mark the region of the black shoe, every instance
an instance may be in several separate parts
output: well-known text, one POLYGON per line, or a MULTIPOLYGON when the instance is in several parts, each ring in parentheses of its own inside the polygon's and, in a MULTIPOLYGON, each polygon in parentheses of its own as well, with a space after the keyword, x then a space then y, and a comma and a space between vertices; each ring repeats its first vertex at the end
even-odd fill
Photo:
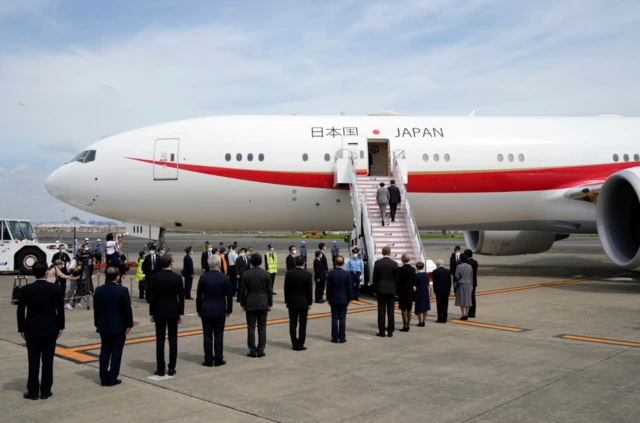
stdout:
POLYGON ((393 222, 395 222, 395 219, 393 218, 390 220, 393 222))
POLYGON ((161 370, 156 370, 154 373, 155 375, 163 377, 165 376, 164 370, 160 371, 161 370))
POLYGON ((468 316, 463 316, 458 320, 466 321, 468 320, 468 316))
POLYGON ((339 343, 339 341, 335 339, 332 339, 331 342, 334 343, 339 343))
POLYGON ((409 328, 405 327, 404 327, 398 331, 403 332, 408 332, 409 330, 409 328))
POLYGON ((303 351, 307 350, 307 347, 303 346, 299 346, 297 349, 297 351, 303 351))
POLYGON ((37 400, 40 398, 37 395, 33 396, 32 396, 27 392, 26 391, 23 395, 23 398, 33 400, 37 400))
POLYGON ((384 221, 382 221, 382 225, 384 228, 385 224, 384 221))
POLYGON ((169 369, 167 374, 170 376, 174 376, 177 373, 175 369, 169 369))
POLYGON ((348 341, 345 339, 341 340, 340 339, 339 343, 345 343, 348 341))
POLYGON ((297 345, 293 345, 292 348, 294 351, 298 351, 299 350, 299 346, 297 345))
POLYGON ((272 292, 272 295, 279 295, 275 292, 272 292))
POLYGON ((194 300, 194 298, 190 297, 185 297, 185 300, 194 300))
POLYGON ((466 317, 470 318, 474 318, 477 316, 473 315, 469 315, 466 317))
POLYGON ((386 335, 389 337, 393 337, 393 332, 390 332, 386 335))
POLYGON ((214 362, 213 366, 215 367, 219 367, 225 365, 226 363, 226 361, 224 360, 219 360, 221 361, 214 362))
POLYGON ((248 352, 250 353, 247 353, 247 357, 253 358, 257 358, 257 353, 252 352, 248 352))
POLYGON ((52 394, 54 393, 50 392, 47 394, 42 394, 40 397, 41 400, 45 400, 54 395, 52 394))
POLYGON ((266 353, 262 352, 260 353, 258 353, 257 356, 259 358, 265 357, 266 355, 266 353))
POLYGON ((112 382, 108 382, 107 385, 108 386, 110 387, 118 385, 122 383, 122 380, 120 379, 116 379, 116 380, 112 382))
POLYGON ((386 334, 382 332, 378 332, 377 334, 376 332, 376 336, 381 337, 386 337, 386 334))
POLYGON ((204 362, 202 362, 202 365, 206 367, 213 367, 214 365, 210 363, 204 362))

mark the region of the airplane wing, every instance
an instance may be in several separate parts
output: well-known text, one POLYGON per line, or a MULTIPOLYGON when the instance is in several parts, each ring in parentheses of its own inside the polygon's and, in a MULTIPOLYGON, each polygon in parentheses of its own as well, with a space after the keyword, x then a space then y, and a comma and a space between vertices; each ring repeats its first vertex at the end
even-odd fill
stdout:
POLYGON ((591 181, 583 185, 575 187, 570 189, 564 193, 564 197, 569 199, 576 200, 586 201, 594 203, 596 202, 600 191, 604 182, 591 181))

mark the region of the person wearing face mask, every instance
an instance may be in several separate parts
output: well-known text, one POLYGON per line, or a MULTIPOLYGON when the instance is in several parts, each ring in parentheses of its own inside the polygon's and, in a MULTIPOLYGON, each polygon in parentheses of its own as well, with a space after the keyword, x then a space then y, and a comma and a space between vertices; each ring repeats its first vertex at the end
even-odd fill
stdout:
POLYGON ((287 272, 296 268, 295 262, 296 252, 295 246, 291 245, 289 248, 289 254, 286 259, 286 266, 287 272))
POLYGON ((454 296, 455 294, 455 287, 457 283, 456 276, 455 278, 456 270, 457 266, 462 263, 461 258, 461 250, 460 246, 456 245, 452 254, 450 258, 450 272, 453 283, 454 291, 454 296))
POLYGON ((147 303, 150 301, 149 296, 151 281, 152 276, 157 273, 161 270, 160 261, 160 257, 156 253, 156 246, 152 245, 149 249, 149 254, 145 258, 142 269, 145 275, 145 279, 144 286, 140 290, 140 299, 146 299, 147 303))
MULTIPOLYGON (((53 255, 52 262, 53 266, 58 260, 62 261, 62 265, 59 268, 59 272, 65 275, 69 275, 69 266, 71 262, 71 257, 67 254, 65 244, 60 244, 59 248, 57 253, 53 255)), ((66 278, 58 278, 58 282, 62 288, 64 293, 66 291, 66 278)))
POLYGON ((308 255, 306 243, 307 242, 303 241, 302 242, 300 249, 300 255, 303 257, 304 261, 304 268, 306 271, 307 267, 307 253, 308 255))
POLYGON ((183 268, 181 273, 184 278, 185 294, 185 300, 192 300, 191 293, 194 275, 194 267, 192 258, 193 250, 192 246, 190 246, 184 249, 186 254, 183 260, 183 268))
POLYGON ((352 288, 352 292, 355 300, 359 300, 359 294, 360 284, 362 280, 362 276, 364 273, 364 265, 363 261, 359 256, 359 251, 357 247, 352 250, 352 256, 349 260, 347 264, 347 270, 350 274, 353 287, 352 288))
POLYGON ((227 275, 229 276, 231 285, 232 296, 236 296, 238 287, 237 282, 238 282, 236 278, 237 273, 236 269, 238 257, 237 251, 236 253, 237 245, 233 244, 229 246, 229 251, 227 255, 227 260, 228 268, 227 275))
MULTIPOLYGON (((235 285, 238 286, 244 272, 250 269, 251 264, 250 263, 250 256, 247 255, 247 248, 241 248, 238 259, 236 261, 236 268, 235 266, 236 274, 234 275, 229 275, 236 280, 235 285)), ((238 298, 239 303, 239 296, 237 296, 237 289, 236 291, 236 295, 238 298)))
POLYGON ((208 262, 209 257, 213 256, 213 245, 208 243, 207 243, 206 247, 206 251, 202 253, 201 260, 201 265, 202 273, 204 274, 210 271, 210 268, 208 262))
POLYGON ((268 244, 268 251, 265 255, 265 267, 266 271, 270 274, 272 283, 272 288, 273 290, 272 295, 278 295, 275 291, 275 281, 277 273, 278 264, 278 260, 277 255, 274 251, 274 247, 273 244, 268 244))

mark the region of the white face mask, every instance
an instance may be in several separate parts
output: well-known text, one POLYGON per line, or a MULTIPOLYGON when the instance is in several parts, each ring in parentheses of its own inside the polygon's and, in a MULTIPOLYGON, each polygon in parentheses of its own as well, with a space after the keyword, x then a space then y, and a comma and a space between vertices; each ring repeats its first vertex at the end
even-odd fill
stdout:
POLYGON ((244 257, 245 255, 244 251, 243 253, 242 251, 240 254, 241 257, 244 257))
POLYGON ((269 248, 269 251, 273 251, 274 249, 273 248, 269 248))
POLYGON ((455 253, 457 258, 459 258, 461 253, 457 252, 458 253, 455 253))
POLYGON ((208 248, 208 251, 211 252, 212 250, 212 248, 208 248))
POLYGON ((90 249, 88 248, 84 248, 84 251, 88 251, 90 249))
POLYGON ((358 254, 356 253, 354 253, 353 256, 354 258, 358 258, 358 254))
POLYGON ((296 254, 296 250, 292 250, 292 254, 295 255, 296 254))
POLYGON ((65 251, 66 250, 63 249, 59 250, 61 254, 65 253, 65 251))

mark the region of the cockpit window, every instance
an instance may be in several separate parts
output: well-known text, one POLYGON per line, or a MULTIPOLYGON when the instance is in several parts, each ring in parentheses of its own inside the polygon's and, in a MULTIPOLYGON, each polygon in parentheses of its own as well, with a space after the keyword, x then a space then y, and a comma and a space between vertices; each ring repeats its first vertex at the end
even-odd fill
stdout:
POLYGON ((83 163, 86 163, 94 161, 96 156, 96 150, 85 150, 74 157, 72 161, 83 163))
POLYGON ((89 150, 87 155, 84 161, 84 163, 86 163, 94 161, 96 156, 96 151, 94 150, 89 150))

